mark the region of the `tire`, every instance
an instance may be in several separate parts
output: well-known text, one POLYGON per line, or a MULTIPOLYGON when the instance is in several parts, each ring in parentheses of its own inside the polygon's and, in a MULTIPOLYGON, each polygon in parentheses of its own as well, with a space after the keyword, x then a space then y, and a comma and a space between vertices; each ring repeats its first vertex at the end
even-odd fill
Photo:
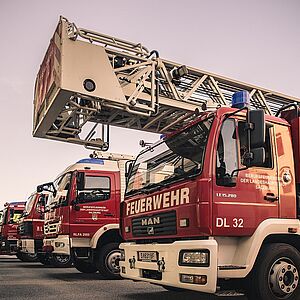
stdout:
POLYGON ((253 270, 248 278, 247 287, 247 291, 249 299, 262 300, 300 300, 300 286, 299 282, 300 268, 300 254, 295 248, 290 245, 281 243, 273 243, 275 244, 264 245, 256 262, 253 270))
POLYGON ((99 251, 96 255, 95 260, 95 264, 100 274, 106 278, 107 279, 121 279, 120 272, 119 262, 121 257, 121 253, 119 247, 119 243, 111 243, 104 245, 96 251, 99 251))
POLYGON ((20 260, 24 262, 24 260, 23 253, 19 252, 17 252, 16 255, 16 257, 20 260))
POLYGON ((17 258, 24 262, 37 262, 38 260, 37 254, 35 253, 36 254, 31 254, 19 252, 18 251, 16 255, 17 257, 17 258))
POLYGON ((51 265, 51 261, 48 255, 46 254, 38 254, 38 259, 40 263, 46 266, 47 266, 51 265))
POLYGON ((98 270, 96 266, 91 263, 81 260, 76 259, 74 262, 74 266, 79 272, 84 273, 90 274, 92 273, 96 273, 98 270))
POLYGON ((51 263, 54 267, 61 268, 67 268, 72 267, 72 261, 71 256, 67 255, 65 255, 53 254, 51 259, 51 263))

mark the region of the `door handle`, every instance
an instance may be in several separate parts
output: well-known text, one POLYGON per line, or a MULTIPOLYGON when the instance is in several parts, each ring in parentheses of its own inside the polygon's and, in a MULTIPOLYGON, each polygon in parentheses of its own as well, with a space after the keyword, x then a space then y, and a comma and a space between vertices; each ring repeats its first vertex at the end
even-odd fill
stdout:
POLYGON ((268 193, 264 196, 264 200, 265 200, 269 201, 274 202, 280 199, 276 196, 275 195, 274 193, 268 193))
POLYGON ((111 213, 105 213, 104 216, 109 216, 113 217, 115 215, 111 213))

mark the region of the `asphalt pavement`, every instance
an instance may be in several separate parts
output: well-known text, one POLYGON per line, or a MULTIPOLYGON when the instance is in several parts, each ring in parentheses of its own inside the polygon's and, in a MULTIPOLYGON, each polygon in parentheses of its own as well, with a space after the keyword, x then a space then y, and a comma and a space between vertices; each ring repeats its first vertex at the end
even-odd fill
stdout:
POLYGON ((218 297, 191 292, 171 292, 167 291, 161 287, 146 283, 140 282, 134 282, 127 280, 105 280, 98 274, 83 274, 72 268, 63 269, 43 266, 41 263, 28 263, 22 262, 13 256, 0 256, 0 300, 33 300, 37 299, 52 300, 64 300, 115 299, 138 300, 177 300, 181 299, 186 300, 227 300, 231 299, 240 300, 247 300, 247 297, 218 297))

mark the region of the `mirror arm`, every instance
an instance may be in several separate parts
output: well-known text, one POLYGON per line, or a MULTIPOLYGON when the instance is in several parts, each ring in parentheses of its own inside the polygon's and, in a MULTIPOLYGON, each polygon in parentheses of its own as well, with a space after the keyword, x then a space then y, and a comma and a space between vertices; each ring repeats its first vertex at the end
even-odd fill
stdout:
POLYGON ((233 177, 234 175, 234 173, 241 171, 242 171, 246 170, 250 167, 246 166, 245 167, 236 169, 232 171, 231 175, 229 176, 233 177))

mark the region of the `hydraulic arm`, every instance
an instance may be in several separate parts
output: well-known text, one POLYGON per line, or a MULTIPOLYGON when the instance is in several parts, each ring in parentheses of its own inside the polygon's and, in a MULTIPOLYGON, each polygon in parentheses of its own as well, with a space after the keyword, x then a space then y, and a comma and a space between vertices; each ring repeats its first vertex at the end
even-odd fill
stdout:
POLYGON ((208 72, 165 60, 159 57, 158 51, 149 51, 144 45, 133 43, 78 27, 66 19, 61 17, 58 25, 39 70, 36 80, 34 102, 34 121, 33 136, 81 144, 87 147, 104 150, 108 150, 109 138, 109 125, 158 133, 167 133, 175 130, 183 126, 193 118, 196 112, 218 106, 226 105, 230 102, 233 93, 244 89, 249 92, 251 106, 264 109, 266 113, 272 114, 284 105, 300 101, 299 99, 213 74, 208 72), (102 130, 97 129, 98 125, 102 126, 102 130))

